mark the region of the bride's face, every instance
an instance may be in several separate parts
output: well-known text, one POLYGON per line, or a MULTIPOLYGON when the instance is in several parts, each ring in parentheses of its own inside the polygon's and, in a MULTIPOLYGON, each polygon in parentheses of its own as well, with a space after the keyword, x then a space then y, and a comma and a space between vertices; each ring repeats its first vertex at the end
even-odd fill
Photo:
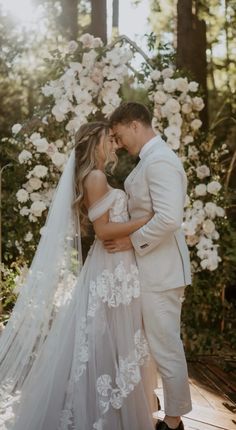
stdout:
POLYGON ((116 160, 116 152, 118 148, 118 145, 113 134, 111 130, 110 129, 109 133, 105 133, 103 134, 97 147, 97 157, 99 164, 105 164, 109 162, 115 162, 116 160))

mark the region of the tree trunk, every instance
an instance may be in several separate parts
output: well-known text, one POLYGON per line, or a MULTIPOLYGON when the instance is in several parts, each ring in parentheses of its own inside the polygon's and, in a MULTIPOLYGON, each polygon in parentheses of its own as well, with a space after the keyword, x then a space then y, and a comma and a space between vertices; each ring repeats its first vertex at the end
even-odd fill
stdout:
POLYGON ((106 45, 107 41, 107 13, 106 0, 91 0, 91 20, 90 33, 96 37, 100 37, 106 45))
POLYGON ((63 29, 64 34, 68 40, 76 40, 78 36, 78 0, 60 0, 61 5, 62 9, 62 13, 60 17, 59 16, 59 21, 63 29))
POLYGON ((205 108, 201 111, 200 116, 203 123, 203 128, 206 129, 208 125, 207 94, 207 68, 206 51, 207 47, 206 34, 206 26, 205 21, 199 20, 196 14, 197 12, 196 7, 194 15, 192 10, 193 6, 193 0, 178 0, 177 7, 177 67, 183 69, 190 71, 193 77, 200 85, 204 93, 205 108))
POLYGON ((119 24, 119 0, 113 0, 112 13, 112 33, 113 37, 114 37, 118 36, 119 30, 118 32, 119 24))

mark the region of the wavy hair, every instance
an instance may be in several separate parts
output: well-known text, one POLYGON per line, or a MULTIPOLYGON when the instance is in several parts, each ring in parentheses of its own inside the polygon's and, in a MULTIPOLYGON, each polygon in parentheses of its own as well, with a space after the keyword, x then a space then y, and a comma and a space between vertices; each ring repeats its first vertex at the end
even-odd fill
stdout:
MULTIPOLYGON (((109 135, 109 127, 108 123, 100 121, 92 122, 82 125, 76 133, 75 138, 75 198, 73 206, 80 221, 81 235, 85 237, 88 233, 89 223, 87 209, 84 200, 84 182, 89 173, 93 170, 97 168, 97 162, 98 162, 96 149, 100 142, 102 137, 109 135)), ((105 166, 112 165, 111 171, 113 171, 117 163, 117 157, 111 156, 105 144, 104 147, 104 152, 106 157, 105 166)))

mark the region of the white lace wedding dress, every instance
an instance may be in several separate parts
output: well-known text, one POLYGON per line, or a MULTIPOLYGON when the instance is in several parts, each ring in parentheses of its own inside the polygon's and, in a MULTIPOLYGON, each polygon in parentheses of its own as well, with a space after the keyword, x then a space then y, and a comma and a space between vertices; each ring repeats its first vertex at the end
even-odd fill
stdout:
MULTIPOLYGON (((1 429, 20 430, 149 430, 154 429, 151 407, 154 403, 152 364, 142 326, 140 303, 140 289, 138 273, 133 252, 129 251, 108 254, 104 248, 102 242, 96 239, 90 250, 75 287, 64 318, 62 336, 57 351, 53 347, 53 338, 61 333, 55 321, 38 355, 25 380, 20 392, 13 393, 6 401, 6 407, 14 411, 13 418, 3 420, 1 429), (53 360, 53 370, 50 374, 50 367, 53 360)), ((92 222, 108 210, 111 222, 128 222, 127 198, 123 190, 113 189, 89 209, 89 217, 92 222)))

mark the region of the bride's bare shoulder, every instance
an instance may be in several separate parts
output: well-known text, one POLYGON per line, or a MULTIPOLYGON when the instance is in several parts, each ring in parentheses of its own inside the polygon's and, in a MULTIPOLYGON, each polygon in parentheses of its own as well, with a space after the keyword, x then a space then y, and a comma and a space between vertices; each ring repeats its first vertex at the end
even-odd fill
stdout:
POLYGON ((107 180, 106 176, 102 171, 98 169, 94 169, 87 175, 84 181, 84 185, 88 190, 88 188, 107 185, 107 180))
POLYGON ((86 192, 89 205, 93 204, 96 201, 105 195, 109 190, 108 184, 106 176, 102 171, 97 169, 98 170, 93 170, 89 173, 85 179, 84 183, 84 187, 86 192))

